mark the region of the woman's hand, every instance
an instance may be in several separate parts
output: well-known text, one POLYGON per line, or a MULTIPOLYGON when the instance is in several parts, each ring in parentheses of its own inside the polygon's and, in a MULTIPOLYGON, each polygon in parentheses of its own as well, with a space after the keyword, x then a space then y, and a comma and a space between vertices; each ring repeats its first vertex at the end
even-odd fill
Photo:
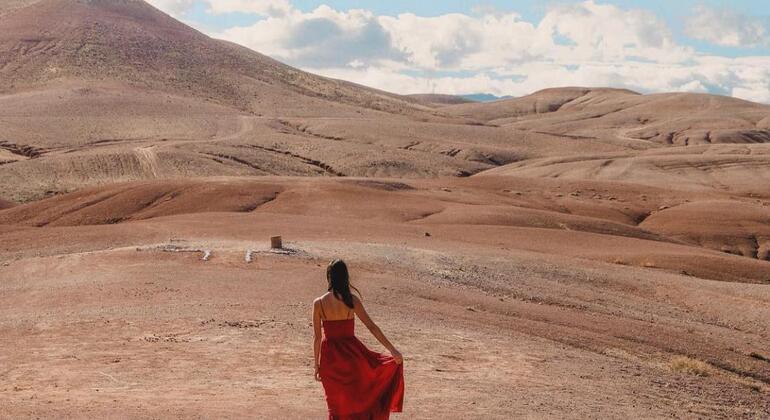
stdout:
POLYGON ((317 366, 316 364, 315 369, 315 374, 314 374, 316 382, 317 381, 321 381, 320 373, 318 364, 317 366))
POLYGON ((391 354, 392 356, 398 365, 404 364, 403 363, 403 357, 401 353, 397 350, 395 350, 391 352, 391 354))

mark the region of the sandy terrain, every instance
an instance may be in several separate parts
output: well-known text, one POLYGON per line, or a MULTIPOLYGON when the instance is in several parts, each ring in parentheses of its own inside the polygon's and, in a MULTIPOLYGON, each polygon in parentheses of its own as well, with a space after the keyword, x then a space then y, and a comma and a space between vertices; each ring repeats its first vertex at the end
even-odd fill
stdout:
MULTIPOLYGON (((238 46, 206 37, 138 0, 12 0, 0 5, 0 418, 324 418, 323 390, 312 378, 310 310, 313 298, 325 292, 324 266, 332 257, 346 258, 369 311, 406 356, 406 419, 594 418, 769 418, 770 410, 770 106, 715 96, 687 94, 642 95, 624 90, 573 87, 544 90, 525 97, 473 104, 445 95, 400 96, 305 73, 238 46), (268 251, 268 237, 282 234, 289 250, 282 253, 268 251)), ((364 330, 358 332, 370 346, 380 348, 364 330)))
MULTIPOLYGON (((549 202, 538 191, 535 198, 480 188, 475 180, 393 181, 274 178, 263 180, 223 179, 132 184, 62 196, 0 212, 3 219, 1 324, 3 343, 5 416, 61 417, 66 415, 162 417, 322 417, 324 408, 321 390, 310 374, 310 301, 324 289, 324 262, 337 255, 347 258, 355 270, 355 279, 374 315, 407 355, 408 418, 590 417, 594 416, 762 418, 768 414, 770 372, 767 319, 770 314, 770 269, 766 262, 672 242, 650 230, 638 231, 606 205, 574 210, 586 220, 558 219, 559 210, 532 211, 510 203, 504 216, 467 206, 495 209, 510 200, 549 202), (679 371, 671 362, 680 355, 707 363, 705 377, 679 371), (601 207, 607 220, 627 228, 622 233, 589 233, 601 207), (283 233, 292 254, 267 253, 267 237, 283 233), (716 280, 680 274, 681 266, 716 280), (567 226, 557 227, 543 223, 550 218, 567 226), (205 250, 213 251, 210 261, 200 261, 205 250), (251 264, 245 262, 248 250, 255 250, 251 264)), ((653 217, 665 221, 666 210, 653 217)))

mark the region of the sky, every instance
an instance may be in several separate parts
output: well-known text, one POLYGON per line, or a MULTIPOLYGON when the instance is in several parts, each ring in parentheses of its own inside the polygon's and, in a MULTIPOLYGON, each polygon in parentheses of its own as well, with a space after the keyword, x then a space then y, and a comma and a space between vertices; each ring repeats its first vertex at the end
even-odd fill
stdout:
POLYGON ((757 102, 770 103, 770 0, 617 0, 551 1, 519 0, 440 1, 266 0, 149 0, 153 5, 212 37, 232 41, 304 70, 402 94, 421 93, 466 94, 480 93, 520 96, 545 88, 563 86, 604 86, 630 89, 644 93, 665 92, 699 92, 732 96, 757 102))

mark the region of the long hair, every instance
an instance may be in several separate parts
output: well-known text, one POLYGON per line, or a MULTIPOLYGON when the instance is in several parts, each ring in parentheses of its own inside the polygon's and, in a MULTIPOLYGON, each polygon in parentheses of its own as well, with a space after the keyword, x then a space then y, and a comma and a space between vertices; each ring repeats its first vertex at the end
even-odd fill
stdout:
POLYGON ((343 260, 335 259, 328 265, 327 270, 328 291, 332 292, 334 296, 343 301, 345 305, 352 309, 354 306, 353 296, 351 292, 351 288, 356 291, 359 296, 361 295, 360 291, 354 287, 350 285, 349 274, 347 266, 343 260))

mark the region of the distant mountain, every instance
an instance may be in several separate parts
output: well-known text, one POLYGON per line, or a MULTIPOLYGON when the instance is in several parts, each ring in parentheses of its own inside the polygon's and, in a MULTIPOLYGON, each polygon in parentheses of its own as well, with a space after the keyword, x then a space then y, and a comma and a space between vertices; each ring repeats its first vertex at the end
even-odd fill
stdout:
POLYGON ((625 89, 574 87, 545 89, 526 96, 487 103, 469 103, 442 108, 442 112, 491 124, 558 134, 566 136, 592 138, 613 137, 621 141, 652 142, 667 145, 688 145, 722 143, 750 144, 755 143, 770 143, 770 106, 727 97, 704 94, 684 93, 669 93, 644 95, 625 89))
POLYGON ((485 93, 478 93, 476 94, 457 95, 437 94, 417 94, 405 95, 409 98, 415 99, 420 103, 427 106, 436 107, 451 105, 455 105, 482 102, 491 102, 506 99, 512 99, 512 96, 497 96, 485 93))
POLYGON ((464 104, 468 103, 472 103, 476 101, 460 96, 440 94, 413 94, 406 96, 413 99, 427 106, 440 106, 464 104))
POLYGON ((500 100, 505 99, 510 99, 514 97, 510 96, 497 96, 492 94, 484 93, 475 93, 477 94, 458 95, 462 98, 472 102, 488 102, 500 100))

